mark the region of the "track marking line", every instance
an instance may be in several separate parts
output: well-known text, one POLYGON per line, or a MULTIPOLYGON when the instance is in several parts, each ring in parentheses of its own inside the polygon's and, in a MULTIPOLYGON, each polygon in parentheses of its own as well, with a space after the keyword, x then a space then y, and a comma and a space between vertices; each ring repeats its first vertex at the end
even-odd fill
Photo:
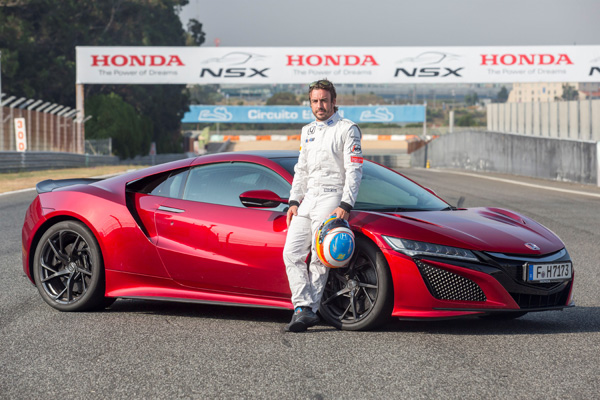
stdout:
POLYGON ((468 176, 473 177, 490 180, 507 183, 523 186, 542 189, 571 194, 574 194, 599 198, 600 198, 600 194, 586 192, 567 189, 556 188, 534 184, 533 184, 506 179, 480 175, 471 173, 462 172, 446 170, 432 169, 428 169, 433 172, 446 173, 468 176))
POLYGON ((0 192, 0 196, 2 196, 7 195, 20 193, 29 191, 34 190, 36 189, 34 188, 25 188, 27 189, 23 189, 12 191, 1 193, 0 192))

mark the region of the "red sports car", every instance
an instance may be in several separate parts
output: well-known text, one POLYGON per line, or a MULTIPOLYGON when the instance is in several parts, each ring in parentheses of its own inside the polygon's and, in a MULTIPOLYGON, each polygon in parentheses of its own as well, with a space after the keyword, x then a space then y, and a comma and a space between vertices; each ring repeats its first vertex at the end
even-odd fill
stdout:
MULTIPOLYGON (((282 254, 286 233, 286 209, 298 152, 237 152, 202 156, 151 167, 104 180, 65 180, 40 182, 37 186, 38 194, 27 211, 22 232, 24 271, 50 306, 62 311, 90 310, 108 306, 117 298, 152 299, 293 309, 282 254)), ((389 318, 417 319, 474 316, 515 318, 532 311, 556 310, 572 306, 573 266, 565 246, 554 233, 528 217, 501 208, 454 208, 429 190, 391 169, 365 160, 360 191, 349 221, 357 239, 357 249, 348 267, 331 270, 319 312, 325 320, 337 328, 351 330, 372 329, 389 318)))

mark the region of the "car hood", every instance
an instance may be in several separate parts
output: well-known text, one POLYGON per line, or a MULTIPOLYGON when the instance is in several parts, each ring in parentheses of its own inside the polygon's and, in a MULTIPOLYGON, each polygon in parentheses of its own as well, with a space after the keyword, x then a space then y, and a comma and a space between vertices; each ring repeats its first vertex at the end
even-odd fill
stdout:
POLYGON ((564 244, 553 232, 531 219, 512 211, 496 208, 472 208, 443 211, 428 211, 388 213, 361 211, 350 221, 353 226, 377 236, 384 235, 474 250, 518 254, 540 255, 554 252, 563 248, 564 244))

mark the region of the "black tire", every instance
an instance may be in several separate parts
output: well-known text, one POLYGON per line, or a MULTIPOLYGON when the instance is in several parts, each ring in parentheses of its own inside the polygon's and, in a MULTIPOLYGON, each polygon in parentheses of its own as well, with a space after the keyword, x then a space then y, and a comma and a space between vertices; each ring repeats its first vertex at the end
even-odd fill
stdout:
POLYGON ((497 313, 493 313, 480 316, 480 318, 488 320, 505 321, 516 319, 521 317, 527 314, 527 312, 499 312, 497 313))
POLYGON ((62 221, 52 226, 44 233, 36 247, 33 266, 33 274, 35 283, 42 297, 50 306, 61 311, 85 311, 103 308, 105 304, 104 291, 105 287, 103 263, 99 246, 90 230, 83 223, 76 221, 62 221))
POLYGON ((371 242, 364 238, 356 238, 356 251, 348 267, 330 270, 319 310, 324 320, 338 329, 347 330, 369 330, 374 329, 387 321, 390 317, 393 306, 393 286, 389 267, 381 251, 371 242))

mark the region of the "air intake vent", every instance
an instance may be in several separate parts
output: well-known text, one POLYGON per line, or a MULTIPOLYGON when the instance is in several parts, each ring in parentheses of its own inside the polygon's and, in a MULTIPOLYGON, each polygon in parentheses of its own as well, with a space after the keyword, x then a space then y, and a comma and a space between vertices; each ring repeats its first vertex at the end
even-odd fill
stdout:
POLYGON ((421 274, 431 293, 436 298, 442 300, 476 301, 481 302, 486 301, 486 296, 480 287, 474 282, 469 279, 445 270, 437 268, 417 260, 417 266, 419 267, 421 274))

